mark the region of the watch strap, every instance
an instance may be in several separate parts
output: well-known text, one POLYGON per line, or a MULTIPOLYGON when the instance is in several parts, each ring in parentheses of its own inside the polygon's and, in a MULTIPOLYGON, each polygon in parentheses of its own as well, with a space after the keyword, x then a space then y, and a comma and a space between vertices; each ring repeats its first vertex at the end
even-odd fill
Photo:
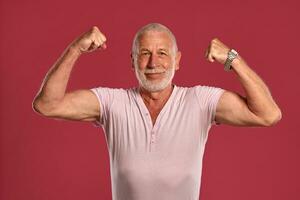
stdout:
POLYGON ((231 64, 234 59, 238 56, 238 52, 233 49, 231 49, 228 53, 228 55, 224 65, 224 69, 225 71, 229 71, 232 70, 231 64))

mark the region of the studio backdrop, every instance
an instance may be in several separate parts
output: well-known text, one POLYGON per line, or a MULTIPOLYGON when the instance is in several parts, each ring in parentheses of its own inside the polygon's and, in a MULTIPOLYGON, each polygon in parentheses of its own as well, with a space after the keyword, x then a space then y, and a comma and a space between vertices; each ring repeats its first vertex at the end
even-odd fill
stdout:
POLYGON ((213 126, 209 134, 203 161, 200 200, 300 200, 299 184, 300 176, 300 135, 298 118, 300 97, 299 84, 299 34, 299 2, 295 0, 240 1, 236 0, 222 1, 188 1, 136 1, 101 1, 89 0, 83 1, 47 0, 43 1, 31 0, 27 1, 4 0, 0 1, 0 200, 82 200, 111 199, 111 184, 108 152, 103 130, 95 127, 92 123, 49 119, 36 114, 32 108, 32 102, 47 72, 71 42, 80 35, 95 25, 107 36, 107 49, 82 55, 76 63, 68 85, 68 91, 104 86, 114 88, 130 88, 139 85, 131 68, 130 54, 133 37, 137 30, 144 25, 153 22, 162 23, 171 29, 176 36, 178 47, 182 54, 180 69, 175 73, 174 84, 181 86, 209 85, 245 94, 235 74, 226 72, 221 64, 208 62, 204 57, 205 51, 212 39, 216 37, 231 48, 236 49, 254 71, 264 80, 282 111, 282 120, 274 126, 266 128, 234 127, 226 125, 213 126))

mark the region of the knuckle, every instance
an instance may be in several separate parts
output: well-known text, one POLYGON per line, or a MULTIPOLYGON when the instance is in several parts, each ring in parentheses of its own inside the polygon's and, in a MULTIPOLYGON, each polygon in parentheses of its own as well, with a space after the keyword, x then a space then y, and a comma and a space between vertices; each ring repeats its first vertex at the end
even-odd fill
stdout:
POLYGON ((96 26, 92 26, 92 30, 98 30, 98 27, 96 26))
POLYGON ((100 31, 99 30, 97 26, 93 26, 91 30, 92 33, 96 33, 100 31))
POLYGON ((100 32, 99 38, 100 36, 101 40, 105 42, 106 40, 106 38, 104 34, 100 32))
POLYGON ((96 36, 96 34, 97 33, 93 32, 90 34, 90 37, 93 41, 96 36))
POLYGON ((216 37, 212 39, 212 42, 217 42, 218 41, 218 37, 217 39, 216 37))
POLYGON ((100 43, 102 44, 104 41, 102 37, 98 36, 97 39, 99 42, 100 43))

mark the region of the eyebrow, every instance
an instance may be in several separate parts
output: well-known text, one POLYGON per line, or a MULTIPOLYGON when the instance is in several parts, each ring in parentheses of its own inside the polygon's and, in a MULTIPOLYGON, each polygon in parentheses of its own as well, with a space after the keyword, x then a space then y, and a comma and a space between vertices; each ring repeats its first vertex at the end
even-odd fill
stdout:
MULTIPOLYGON (((149 49, 145 48, 141 48, 140 51, 151 51, 149 49)), ((168 50, 163 48, 159 48, 158 50, 160 51, 164 51, 169 52, 168 50)))
POLYGON ((159 48, 160 51, 164 51, 168 52, 168 50, 163 48, 159 48))
POLYGON ((149 50, 145 48, 141 48, 143 49, 140 49, 140 51, 149 51, 149 50))

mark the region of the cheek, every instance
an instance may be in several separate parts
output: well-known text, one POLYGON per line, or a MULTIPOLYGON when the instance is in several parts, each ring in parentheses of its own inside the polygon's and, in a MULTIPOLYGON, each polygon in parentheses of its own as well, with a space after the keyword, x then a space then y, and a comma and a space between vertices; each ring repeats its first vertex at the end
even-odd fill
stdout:
POLYGON ((147 65, 148 62, 147 59, 143 58, 145 59, 138 59, 137 62, 138 66, 140 69, 144 69, 147 65))
POLYGON ((173 63, 174 62, 170 59, 164 61, 164 66, 170 68, 168 67, 172 67, 173 63))

